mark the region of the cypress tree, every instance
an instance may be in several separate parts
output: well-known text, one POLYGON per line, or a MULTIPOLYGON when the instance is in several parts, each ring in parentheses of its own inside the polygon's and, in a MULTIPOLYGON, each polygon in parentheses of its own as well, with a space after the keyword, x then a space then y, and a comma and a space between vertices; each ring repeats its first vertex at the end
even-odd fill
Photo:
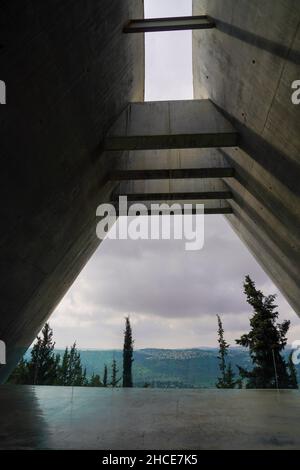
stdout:
POLYGON ((111 385, 113 388, 117 387, 117 385, 121 379, 122 378, 117 378, 117 375, 119 371, 117 367, 117 364, 115 358, 113 358, 112 365, 112 372, 111 381, 111 385))
POLYGON ((290 325, 290 321, 285 321, 281 324, 277 323, 278 314, 275 303, 275 295, 266 296, 260 291, 256 289, 255 284, 248 275, 244 283, 244 291, 247 297, 247 301, 253 309, 253 315, 250 321, 251 330, 248 334, 244 334, 240 339, 236 340, 237 344, 250 349, 250 357, 253 363, 253 369, 249 371, 239 366, 241 378, 247 380, 246 388, 277 388, 290 388, 290 377, 288 373, 287 365, 281 354, 285 347, 287 342, 286 336, 290 325))
POLYGON ((222 321, 219 315, 217 315, 218 325, 218 333, 219 353, 218 357, 219 361, 219 366, 221 374, 216 384, 216 388, 235 388, 237 382, 235 379, 235 375, 232 369, 231 363, 229 363, 227 367, 226 362, 226 358, 228 354, 228 350, 230 346, 226 341, 224 337, 224 331, 222 321))
POLYGON ((132 372, 132 364, 134 360, 133 357, 133 346, 132 331, 129 317, 126 317, 125 320, 124 342, 123 353, 123 387, 133 387, 132 372))
POLYGON ((107 379, 108 375, 107 366, 105 363, 104 367, 103 380, 103 386, 106 387, 107 387, 107 379))
POLYGON ((217 385, 216 383, 217 388, 223 388, 224 384, 225 384, 226 366, 226 361, 227 351, 229 347, 229 344, 225 341, 224 336, 224 331, 221 319, 219 315, 217 315, 218 327, 218 333, 219 353, 218 357, 219 361, 219 367, 221 375, 218 379, 217 385))

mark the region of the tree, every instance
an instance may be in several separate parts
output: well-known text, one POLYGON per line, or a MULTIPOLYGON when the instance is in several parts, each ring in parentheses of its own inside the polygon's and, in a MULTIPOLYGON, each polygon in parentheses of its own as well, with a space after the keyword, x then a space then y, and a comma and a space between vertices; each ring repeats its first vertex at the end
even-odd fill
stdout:
POLYGON ((134 360, 133 357, 133 346, 132 331, 129 317, 126 317, 125 320, 124 342, 123 353, 123 387, 133 387, 132 372, 132 364, 134 360))
POLYGON ((49 385, 56 383, 58 375, 58 367, 60 359, 59 355, 54 355, 54 350, 55 342, 53 342, 53 331, 47 322, 42 330, 42 337, 38 336, 31 352, 31 359, 28 365, 28 383, 36 385, 49 385))
POLYGON ((25 358, 21 358, 21 359, 17 366, 10 376, 8 380, 8 383, 17 384, 29 384, 29 377, 28 362, 23 359, 25 358))
POLYGON ((296 367, 295 366, 292 358, 293 354, 292 351, 289 355, 288 364, 288 368, 290 379, 290 388, 294 389, 298 389, 298 383, 296 367))
POLYGON ((76 341, 70 348, 66 347, 63 357, 61 365, 59 369, 58 380, 58 385, 71 386, 80 386, 87 385, 86 378, 86 370, 82 367, 80 354, 76 347, 76 341))
POLYGON ((111 385, 113 388, 117 387, 118 384, 121 379, 122 378, 117 378, 117 375, 119 371, 117 367, 117 364, 115 358, 113 358, 112 367, 111 385))
POLYGON ((58 384, 61 385, 65 386, 69 385, 69 364, 70 358, 69 349, 70 348, 66 347, 63 355, 62 362, 59 369, 58 384))
MULTIPOLYGON (((86 370, 82 367, 80 355, 76 347, 76 342, 70 348, 66 347, 62 359, 59 354, 55 354, 54 350, 55 344, 53 340, 53 331, 47 322, 43 327, 41 336, 38 336, 34 345, 31 351, 31 358, 29 362, 22 358, 18 365, 9 378, 9 383, 22 384, 50 385, 79 386, 84 386, 88 385, 88 381, 86 377, 86 370)), ((95 381, 99 380, 95 377, 95 381)))
POLYGON ((96 374, 96 375, 93 373, 89 382, 88 385, 92 387, 102 387, 103 385, 100 378, 100 375, 96 374))
POLYGON ((70 385, 76 386, 80 386, 84 385, 85 380, 85 376, 86 374, 82 367, 80 354, 77 349, 75 341, 70 350, 69 372, 69 375, 70 385))
POLYGON ((107 366, 105 363, 104 367, 103 380, 103 386, 106 387, 107 387, 107 381, 108 375, 107 366))
POLYGON ((232 389, 236 387, 241 388, 242 388, 242 384, 241 380, 236 380, 235 378, 235 374, 233 371, 231 363, 229 363, 226 369, 224 380, 224 386, 218 388, 225 388, 232 389))
POLYGON ((228 350, 230 346, 226 341, 224 337, 224 331, 222 321, 219 315, 217 315, 218 325, 218 333, 219 353, 218 357, 219 361, 219 366, 221 374, 216 384, 216 388, 235 388, 237 383, 235 379, 235 375, 232 369, 231 363, 229 363, 227 367, 226 362, 226 358, 228 354, 228 350))
POLYGON ((218 357, 219 361, 219 366, 221 374, 221 377, 218 378, 218 381, 216 385, 219 388, 224 388, 221 386, 225 383, 226 365, 226 357, 228 353, 229 344, 225 341, 224 336, 224 331, 221 319, 219 315, 217 315, 218 325, 218 333, 219 353, 218 357))
POLYGON ((290 388, 290 377, 288 373, 287 365, 281 354, 286 345, 287 341, 286 336, 290 325, 290 321, 285 321, 281 324, 277 323, 278 314, 275 303, 275 295, 266 296, 260 291, 256 289, 255 284, 248 275, 246 276, 244 284, 244 291, 247 297, 247 301, 253 309, 253 315, 250 321, 251 330, 248 334, 244 334, 240 339, 236 340, 237 344, 250 349, 251 358, 254 366, 251 372, 239 366, 241 378, 247 380, 246 388, 290 388))

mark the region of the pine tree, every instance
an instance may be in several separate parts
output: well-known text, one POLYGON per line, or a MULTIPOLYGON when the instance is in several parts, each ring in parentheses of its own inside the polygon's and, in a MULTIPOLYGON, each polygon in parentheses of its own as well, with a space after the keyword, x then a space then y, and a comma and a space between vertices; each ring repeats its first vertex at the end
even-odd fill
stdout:
POLYGON ((70 358, 69 349, 70 348, 66 347, 63 355, 62 362, 59 369, 59 374, 58 383, 59 385, 68 386, 69 384, 69 364, 70 358))
POLYGON ((66 347, 61 361, 60 355, 54 352, 55 343, 53 340, 53 331, 47 322, 42 330, 42 334, 37 339, 31 351, 31 357, 30 361, 25 361, 23 357, 9 379, 9 383, 36 385, 65 385, 84 386, 88 385, 88 381, 86 377, 86 370, 82 367, 80 355, 76 347, 76 342, 70 348, 66 347))
POLYGON ((31 352, 31 359, 28 365, 28 383, 36 385, 51 385, 57 381, 58 374, 59 356, 54 354, 54 350, 55 342, 53 342, 53 331, 47 322, 42 330, 42 337, 38 336, 31 352))
POLYGON ((77 386, 79 386, 83 385, 83 369, 81 363, 80 353, 78 352, 76 347, 76 343, 74 342, 70 349, 69 375, 70 379, 70 385, 77 386))
POLYGON ((132 372, 132 364, 134 360, 133 357, 133 346, 132 331, 129 317, 126 317, 125 320, 124 342, 123 353, 123 387, 133 387, 132 372))
POLYGON ((28 362, 24 360, 23 356, 17 366, 10 376, 8 380, 8 383, 15 384, 28 384, 30 383, 29 376, 28 362))
POLYGON ((117 367, 117 364, 115 358, 114 358, 112 362, 112 370, 111 381, 111 385, 113 388, 117 387, 118 384, 121 379, 122 378, 117 378, 117 375, 119 371, 117 367))
MULTIPOLYGON (((89 381, 88 380, 87 378, 86 367, 83 369, 82 378, 81 382, 82 381, 81 385, 84 386, 88 386, 89 381)), ((100 377, 99 375, 96 377, 99 377, 99 381, 100 381, 100 377)))
POLYGON ((106 387, 107 387, 107 381, 108 375, 107 366, 105 363, 104 367, 103 380, 103 386, 106 387))
POLYGON ((100 378, 100 375, 96 374, 96 375, 93 373, 89 382, 88 385, 92 387, 103 387, 103 385, 100 378))
POLYGON ((286 388, 290 388, 290 379, 287 368, 287 365, 281 354, 286 345, 287 341, 286 336, 290 325, 290 321, 285 321, 281 324, 277 323, 278 314, 275 303, 275 295, 264 296, 262 292, 256 289, 255 284, 248 275, 244 283, 244 291, 247 297, 247 302, 253 307, 253 315, 250 321, 251 330, 248 334, 244 334, 240 339, 236 340, 237 344, 250 349, 250 357, 251 357, 254 367, 250 372, 239 366, 241 378, 247 380, 246 388, 286 388))
POLYGON ((230 389, 235 388, 235 387, 237 383, 235 379, 235 375, 233 371, 231 363, 229 363, 227 367, 225 372, 224 383, 225 387, 223 388, 228 388, 230 389))
POLYGON ((226 341, 224 337, 224 331, 222 321, 219 315, 217 315, 218 325, 218 333, 219 353, 218 357, 219 361, 219 366, 221 374, 216 384, 216 388, 235 388, 237 382, 235 379, 235 375, 232 369, 231 363, 229 363, 227 367, 226 362, 226 358, 228 354, 228 350, 230 346, 226 341))
POLYGON ((60 369, 60 384, 67 386, 82 386, 86 384, 86 373, 82 366, 80 354, 76 347, 76 342, 69 348, 66 348, 63 356, 62 363, 60 369))
POLYGON ((288 364, 288 368, 290 379, 290 388, 294 389, 298 389, 298 384, 297 373, 296 368, 292 359, 293 354, 292 351, 289 355, 288 364))

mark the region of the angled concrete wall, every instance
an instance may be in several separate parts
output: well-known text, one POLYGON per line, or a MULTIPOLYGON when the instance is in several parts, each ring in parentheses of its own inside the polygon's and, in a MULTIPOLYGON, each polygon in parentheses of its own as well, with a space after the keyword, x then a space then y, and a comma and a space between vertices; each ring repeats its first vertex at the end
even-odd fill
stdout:
POLYGON ((226 217, 232 226, 296 311, 300 315, 300 202, 299 198, 300 186, 300 106, 291 104, 292 81, 299 79, 300 51, 300 3, 296 0, 250 0, 193 0, 193 15, 207 14, 212 17, 217 28, 204 32, 193 31, 193 70, 195 99, 208 98, 225 111, 240 134, 239 149, 219 149, 220 153, 236 171, 236 178, 224 181, 234 195, 234 201, 229 201, 235 213, 226 217))
POLYGON ((102 151, 103 138, 107 130, 130 101, 142 101, 144 96, 144 35, 123 35, 122 28, 131 17, 143 17, 143 0, 72 0, 24 2, 8 0, 1 3, 0 78, 6 82, 7 104, 0 107, 1 199, 1 250, 0 295, 1 299, 0 338, 7 343, 7 366, 0 366, 0 377, 3 381, 76 277, 99 243, 95 233, 95 208, 107 195, 111 189, 105 183, 111 160, 102 151))

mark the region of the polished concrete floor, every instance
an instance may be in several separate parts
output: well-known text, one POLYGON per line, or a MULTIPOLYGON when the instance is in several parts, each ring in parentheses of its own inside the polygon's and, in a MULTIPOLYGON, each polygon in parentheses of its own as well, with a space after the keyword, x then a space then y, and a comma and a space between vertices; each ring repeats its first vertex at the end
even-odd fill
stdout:
POLYGON ((12 386, 2 385, 0 389, 0 449, 176 449, 300 449, 300 393, 296 391, 288 391, 206 390, 113 389, 27 386, 12 386))

